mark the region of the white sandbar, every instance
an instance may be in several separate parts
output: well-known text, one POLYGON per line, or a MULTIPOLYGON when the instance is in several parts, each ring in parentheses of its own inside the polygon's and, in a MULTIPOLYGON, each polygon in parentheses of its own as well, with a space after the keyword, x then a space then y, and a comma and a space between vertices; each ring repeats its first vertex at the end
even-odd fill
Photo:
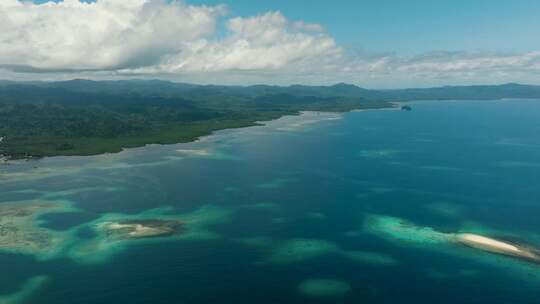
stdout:
POLYGON ((491 247, 491 249, 504 252, 513 253, 519 254, 522 250, 515 246, 507 243, 490 238, 479 235, 473 234, 460 234, 459 237, 461 241, 472 246, 485 247, 488 251, 491 247))
POLYGON ((475 234, 463 233, 465 234, 458 234, 457 237, 458 242, 470 247, 489 252, 494 253, 521 258, 533 262, 540 263, 540 256, 536 249, 529 247, 520 245, 516 245, 494 239, 475 234))

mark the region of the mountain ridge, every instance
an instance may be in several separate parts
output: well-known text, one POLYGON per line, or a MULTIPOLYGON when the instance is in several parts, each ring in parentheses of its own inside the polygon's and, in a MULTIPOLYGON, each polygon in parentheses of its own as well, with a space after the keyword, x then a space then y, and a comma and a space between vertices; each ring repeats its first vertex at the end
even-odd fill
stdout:
POLYGON ((148 144, 168 144, 191 141, 199 137, 220 129, 244 127, 255 125, 260 121, 275 119, 285 115, 294 115, 304 111, 344 112, 356 109, 367 109, 395 107, 395 102, 405 102, 415 100, 447 100, 519 98, 540 98, 540 86, 523 85, 512 83, 494 86, 451 86, 422 89, 372 90, 341 82, 331 86, 316 86, 294 85, 284 87, 267 85, 241 86, 198 85, 158 80, 123 80, 99 81, 76 79, 57 82, 0 82, 0 137, 5 138, 0 145, 0 155, 16 158, 68 155, 89 155, 110 152, 118 152, 127 147, 136 147, 148 144))
POLYGON ((341 83, 325 86, 315 86, 296 84, 282 86, 261 84, 244 86, 208 85, 194 84, 155 79, 101 80, 73 79, 64 81, 0 81, 0 96, 6 87, 13 86, 23 86, 47 88, 61 88, 76 92, 109 93, 114 95, 123 94, 157 95, 172 97, 181 97, 182 93, 194 98, 196 94, 223 94, 254 97, 263 95, 280 94, 288 94, 298 96, 329 96, 356 97, 368 99, 382 99, 386 101, 406 101, 416 99, 477 99, 520 98, 540 98, 540 86, 515 83, 507 83, 495 85, 482 85, 446 86, 422 88, 388 89, 368 89, 353 84, 341 83))

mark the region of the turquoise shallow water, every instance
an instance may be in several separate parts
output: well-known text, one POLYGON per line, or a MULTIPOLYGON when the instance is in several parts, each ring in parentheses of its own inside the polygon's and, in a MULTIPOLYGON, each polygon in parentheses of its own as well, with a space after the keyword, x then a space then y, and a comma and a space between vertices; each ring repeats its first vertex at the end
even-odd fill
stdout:
POLYGON ((412 112, 381 110, 339 114, 310 113, 297 117, 285 117, 261 127, 222 131, 194 143, 131 149, 118 154, 84 157, 58 157, 0 166, 0 303, 415 303, 537 303, 540 296, 540 266, 463 247, 451 241, 452 233, 470 232, 540 247, 540 102, 532 100, 499 101, 417 102, 412 112), (141 240, 115 240, 98 228, 106 223, 130 219, 149 219, 181 220, 186 229, 179 235, 141 240), (25 212, 12 213, 25 205, 25 212))

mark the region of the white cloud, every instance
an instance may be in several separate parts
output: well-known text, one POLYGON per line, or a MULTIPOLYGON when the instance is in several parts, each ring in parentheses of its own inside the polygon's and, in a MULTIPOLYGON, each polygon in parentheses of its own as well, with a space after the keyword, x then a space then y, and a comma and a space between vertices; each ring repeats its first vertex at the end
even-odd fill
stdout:
POLYGON ((310 24, 298 23, 293 23, 288 20, 279 12, 269 12, 265 14, 248 18, 232 18, 226 24, 228 32, 225 38, 217 41, 201 40, 191 43, 175 56, 170 56, 160 65, 146 69, 139 69, 135 72, 148 72, 146 71, 173 73, 190 72, 217 72, 229 70, 242 70, 246 71, 261 70, 285 70, 313 68, 338 59, 342 52, 332 37, 322 31, 322 27, 310 24))
POLYGON ((535 82, 540 71, 540 51, 517 54, 451 52, 435 52, 405 57, 394 54, 360 53, 353 54, 338 45, 333 38, 321 25, 306 23, 300 20, 289 20, 281 12, 267 12, 256 16, 225 19, 223 32, 215 30, 226 10, 224 6, 194 6, 181 1, 159 0, 98 0, 89 4, 74 0, 39 5, 12 0, 0 0, 0 66, 4 67, 1 78, 63 78, 84 77, 97 79, 107 77, 159 77, 177 80, 209 83, 240 84, 264 83, 281 84, 297 83, 324 84, 343 81, 375 87, 390 87, 426 85, 481 83, 496 83, 512 81, 535 82))
POLYGON ((176 1, 169 3, 165 1, 129 0, 101 0, 91 3, 84 3, 77 0, 67 0, 57 3, 50 2, 40 5, 27 2, 23 3, 15 0, 1 0, 0 5, 0 64, 35 69, 70 70, 93 70, 116 69, 121 67, 154 64, 167 54, 176 53, 187 43, 213 33, 217 16, 223 12, 223 7, 190 6, 176 1))
POLYGON ((403 71, 412 72, 428 70, 439 72, 451 73, 456 72, 485 71, 496 71, 531 70, 540 70, 540 51, 521 54, 494 54, 478 53, 474 54, 462 52, 436 52, 414 57, 399 64, 399 70, 403 71))

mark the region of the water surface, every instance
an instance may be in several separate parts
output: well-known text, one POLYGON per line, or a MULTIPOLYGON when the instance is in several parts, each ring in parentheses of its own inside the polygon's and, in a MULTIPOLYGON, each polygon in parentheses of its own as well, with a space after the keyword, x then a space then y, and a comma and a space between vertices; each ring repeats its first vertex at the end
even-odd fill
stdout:
POLYGON ((0 211, 10 212, 22 206, 33 206, 30 212, 13 217, 17 221, 0 221, 0 293, 0 303, 334 303, 460 303, 536 303, 540 293, 540 266, 467 248, 448 241, 447 236, 459 232, 470 232, 540 247, 540 108, 538 100, 509 100, 505 101, 415 102, 411 112, 380 110, 340 114, 308 113, 299 117, 285 117, 261 127, 222 131, 193 143, 130 149, 121 153, 87 157, 57 157, 0 166, 0 211), (102 223, 148 218, 180 221, 186 225, 182 234, 149 239, 115 240, 98 229, 102 223), (1 227, 22 228, 16 234, 1 227))

